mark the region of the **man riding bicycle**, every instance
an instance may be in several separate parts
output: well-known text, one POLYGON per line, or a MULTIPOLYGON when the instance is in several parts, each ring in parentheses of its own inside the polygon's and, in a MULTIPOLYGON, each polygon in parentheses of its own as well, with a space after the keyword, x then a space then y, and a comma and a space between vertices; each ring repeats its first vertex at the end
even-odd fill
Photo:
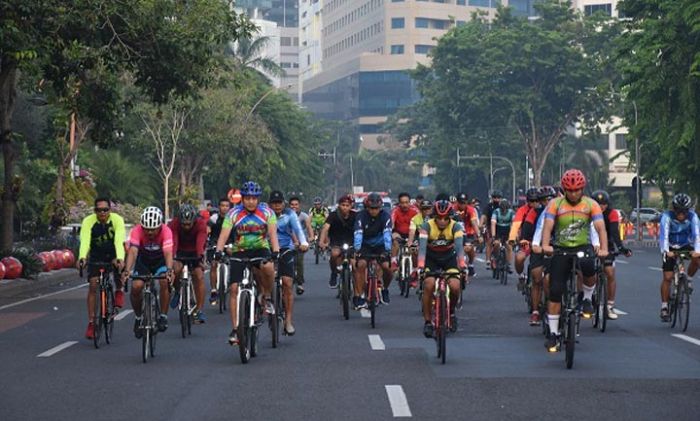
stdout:
MULTIPOLYGON (((81 223, 78 269, 84 268, 87 263, 89 288, 87 298, 88 314, 89 322, 84 336, 88 339, 93 339, 95 327, 93 323, 95 315, 95 303, 97 286, 99 279, 100 269, 121 271, 125 254, 124 250, 125 232, 124 221, 122 217, 112 212, 109 198, 100 197, 94 200, 94 213, 85 217, 81 223), (93 262, 112 262, 111 267, 106 268, 93 264, 93 262)), ((114 278, 115 284, 114 306, 121 309, 124 304, 124 294, 120 277, 114 278)))
MULTIPOLYGON (((212 214, 208 222, 209 228, 209 236, 208 245, 209 249, 214 248, 219 237, 224 220, 231 207, 231 201, 227 198, 221 198, 219 201, 218 213, 212 214)), ((210 255, 211 264, 210 269, 210 286, 211 288, 209 300, 212 306, 217 305, 219 297, 218 298, 217 281, 217 270, 219 262, 213 260, 210 255)))
POLYGON ((337 209, 330 213, 324 224, 320 234, 319 245, 322 249, 326 249, 330 244, 331 250, 331 256, 329 260, 329 264, 331 273, 329 283, 329 288, 337 288, 338 284, 337 277, 338 277, 337 268, 341 265, 342 261, 341 247, 346 244, 350 247, 353 243, 354 232, 357 213, 352 208, 353 200, 351 195, 344 195, 339 198, 337 209))
POLYGON ((490 225, 491 234, 493 238, 493 243, 492 252, 495 250, 500 250, 500 247, 506 247, 506 262, 508 274, 513 272, 510 267, 510 263, 512 259, 512 245, 507 241, 514 215, 514 212, 506 199, 502 199, 499 203, 499 207, 493 211, 491 218, 490 225))
POLYGON ((308 213, 311 219, 311 224, 315 235, 314 240, 318 234, 324 223, 329 214, 329 209, 325 206, 323 206, 323 200, 319 197, 315 197, 313 200, 313 207, 309 209, 308 213))
POLYGON ((458 221, 463 227, 465 233, 464 244, 465 252, 468 258, 468 274, 471 278, 476 275, 475 269, 473 264, 476 256, 476 251, 475 244, 483 241, 479 227, 479 219, 478 214, 475 208, 469 204, 468 194, 462 192, 457 194, 457 206, 453 211, 458 221))
MULTIPOLYGON (((313 227, 312 229, 310 216, 305 212, 301 211, 300 199, 296 195, 289 198, 289 206, 297 215, 300 224, 305 231, 308 243, 309 242, 315 241, 313 227)), ((304 274, 304 256, 307 250, 302 251, 301 249, 297 249, 295 261, 296 267, 296 285, 297 283, 296 291, 297 295, 302 295, 304 292, 304 286, 305 281, 304 274)))
POLYGON ((541 207, 540 200, 540 190, 535 187, 526 190, 526 197, 527 203, 519 207, 515 213, 512 221, 508 237, 508 243, 512 246, 516 245, 516 241, 519 246, 514 261, 515 270, 518 275, 518 290, 522 290, 526 282, 527 276, 524 272, 524 263, 530 253, 530 239, 523 239, 521 233, 521 229, 526 216, 533 210, 541 207))
POLYGON ((676 262, 676 253, 683 251, 692 251, 690 264, 687 270, 689 285, 700 264, 700 222, 696 213, 692 208, 692 200, 686 193, 678 193, 672 199, 672 210, 665 211, 660 219, 659 246, 664 258, 662 264, 663 275, 660 290, 662 300, 660 315, 662 322, 667 322, 671 320, 668 307, 671 283, 676 262))
POLYGON ((485 241, 485 260, 487 269, 491 269, 492 239, 490 229, 492 214, 495 209, 497 209, 502 198, 502 195, 500 191, 494 190, 491 195, 491 202, 485 205, 481 218, 480 225, 484 233, 485 241))
POLYGON ((392 243, 391 258, 392 268, 398 268, 398 262, 397 258, 399 250, 399 239, 407 240, 410 230, 410 225, 411 219, 419 213, 418 209, 410 203, 410 194, 403 192, 398 195, 398 205, 391 211, 391 219, 393 228, 392 233, 392 243))

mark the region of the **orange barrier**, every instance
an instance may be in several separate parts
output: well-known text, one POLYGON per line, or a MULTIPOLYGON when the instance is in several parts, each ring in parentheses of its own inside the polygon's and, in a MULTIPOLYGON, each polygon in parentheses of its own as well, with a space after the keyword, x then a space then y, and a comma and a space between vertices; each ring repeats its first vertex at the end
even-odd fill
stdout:
POLYGON ((650 236, 654 238, 658 237, 659 228, 659 224, 657 223, 646 223, 647 231, 649 235, 650 236))

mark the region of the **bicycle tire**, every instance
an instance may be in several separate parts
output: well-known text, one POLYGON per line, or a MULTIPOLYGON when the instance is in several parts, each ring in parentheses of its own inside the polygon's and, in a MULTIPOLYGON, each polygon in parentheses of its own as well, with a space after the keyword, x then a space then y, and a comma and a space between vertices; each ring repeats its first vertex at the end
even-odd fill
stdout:
POLYGON ((565 356, 566 368, 570 369, 573 367, 575 350, 576 336, 577 327, 576 326, 576 317, 573 312, 568 314, 566 322, 565 350, 565 356))
POLYGON ((676 324, 677 324, 679 300, 680 286, 674 286, 672 283, 671 288, 676 290, 674 297, 670 300, 669 305, 670 309, 669 309, 672 319, 671 328, 675 328, 676 324))
POLYGON ((181 327, 181 334, 182 338, 186 338, 187 334, 187 309, 185 304, 186 300, 186 289, 183 284, 180 287, 180 304, 178 309, 179 319, 181 327))
POLYGON ((220 262, 218 269, 218 277, 217 281, 218 293, 218 301, 219 313, 222 314, 226 308, 226 299, 227 293, 226 282, 226 271, 220 262))
POLYGON ((98 282, 95 294, 95 300, 93 324, 94 329, 93 340, 94 347, 99 350, 103 323, 104 319, 102 313, 102 290, 98 282))
POLYGON ((114 304, 114 292, 110 287, 107 291, 107 300, 105 324, 105 340, 107 344, 111 344, 113 337, 113 331, 115 316, 116 314, 114 304))
POLYGON ((269 316, 269 325, 271 332, 272 348, 277 348, 279 341, 279 316, 281 315, 280 290, 279 279, 275 279, 274 284, 274 293, 272 296, 273 303, 275 310, 275 314, 269 316))
POLYGON ((444 292, 441 292, 439 298, 440 304, 439 329, 439 346, 440 350, 439 355, 442 364, 446 364, 446 344, 448 325, 448 309, 447 298, 444 292))
POLYGON ((607 293, 607 279, 605 276, 601 276, 598 283, 600 284, 600 294, 598 300, 597 312, 600 313, 600 318, 598 327, 601 333, 603 333, 606 331, 607 323, 607 302, 608 298, 607 293))
POLYGON ((341 272, 341 300, 343 319, 348 320, 349 319, 350 301, 350 272, 348 267, 344 267, 341 272))
POLYGON ((319 249, 317 245, 314 248, 315 260, 315 264, 318 265, 319 263, 320 250, 319 249))
POLYGON ((368 308, 370 312, 370 322, 371 328, 376 328, 376 301, 375 294, 377 293, 376 288, 376 279, 373 277, 369 277, 367 284, 368 284, 367 289, 368 293, 367 294, 367 302, 368 308))
POLYGON ((256 357, 258 353, 258 335, 259 331, 257 326, 253 326, 251 329, 250 337, 250 341, 251 357, 256 357))
POLYGON ((684 333, 687 329, 689 320, 690 302, 690 296, 689 291, 687 285, 687 277, 679 286, 678 314, 679 314, 679 327, 684 333))
POLYGON ((142 312, 142 323, 141 327, 142 331, 142 359, 143 363, 146 363, 149 357, 150 353, 150 341, 151 331, 150 327, 152 326, 151 319, 151 305, 150 295, 145 295, 143 299, 142 312))
POLYGON ((240 296, 240 302, 238 308, 238 326, 237 330, 239 353, 241 361, 244 364, 248 363, 251 357, 250 348, 250 340, 249 336, 250 330, 250 308, 251 302, 249 293, 242 293, 240 296))
POLYGON ((196 301, 192 289, 192 284, 190 283, 188 287, 188 304, 186 309, 187 319, 187 334, 191 336, 191 329, 194 322, 194 314, 190 312, 189 308, 196 308, 196 301))
POLYGON ((160 310, 157 303, 156 299, 151 308, 151 322, 149 332, 150 332, 149 351, 151 358, 155 357, 156 341, 157 333, 158 329, 155 321, 158 320, 160 310))

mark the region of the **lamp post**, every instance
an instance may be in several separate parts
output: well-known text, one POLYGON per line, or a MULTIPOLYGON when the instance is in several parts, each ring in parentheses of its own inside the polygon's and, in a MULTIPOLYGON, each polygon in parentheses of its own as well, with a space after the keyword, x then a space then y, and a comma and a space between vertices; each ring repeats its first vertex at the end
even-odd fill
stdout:
MULTIPOLYGON (((635 161, 636 193, 636 202, 637 216, 636 225, 637 237, 640 242, 642 239, 641 220, 639 216, 641 204, 641 190, 640 167, 640 149, 638 135, 635 138, 635 161)), ((632 102, 634 110, 635 128, 637 127, 638 121, 638 114, 636 102, 634 99, 632 102)))
POLYGON ((324 159, 327 158, 333 158, 333 167, 334 187, 334 191, 333 202, 336 203, 337 201, 337 169, 336 162, 337 164, 336 157, 336 147, 334 147, 332 153, 318 152, 318 156, 324 159))
POLYGON ((516 182, 516 178, 515 167, 511 160, 505 157, 492 155, 486 156, 474 155, 468 156, 460 155, 460 151, 458 147, 457 152, 457 167, 461 166, 460 165, 460 161, 465 158, 478 159, 485 159, 491 161, 491 169, 490 173, 491 179, 491 189, 493 181, 492 160, 495 159, 499 159, 504 161, 511 167, 512 173, 512 199, 514 204, 516 197, 516 187, 515 189, 516 182))

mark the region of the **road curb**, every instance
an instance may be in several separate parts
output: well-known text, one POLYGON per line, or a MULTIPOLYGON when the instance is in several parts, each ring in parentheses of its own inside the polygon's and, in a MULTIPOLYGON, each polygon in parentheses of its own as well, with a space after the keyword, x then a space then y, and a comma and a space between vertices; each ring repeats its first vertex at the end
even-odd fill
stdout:
POLYGON ((59 285, 72 280, 77 280, 79 276, 75 268, 69 268, 46 272, 39 273, 36 279, 27 279, 21 278, 9 280, 0 280, 0 298, 12 298, 18 296, 23 296, 30 295, 34 292, 50 287, 59 285))

